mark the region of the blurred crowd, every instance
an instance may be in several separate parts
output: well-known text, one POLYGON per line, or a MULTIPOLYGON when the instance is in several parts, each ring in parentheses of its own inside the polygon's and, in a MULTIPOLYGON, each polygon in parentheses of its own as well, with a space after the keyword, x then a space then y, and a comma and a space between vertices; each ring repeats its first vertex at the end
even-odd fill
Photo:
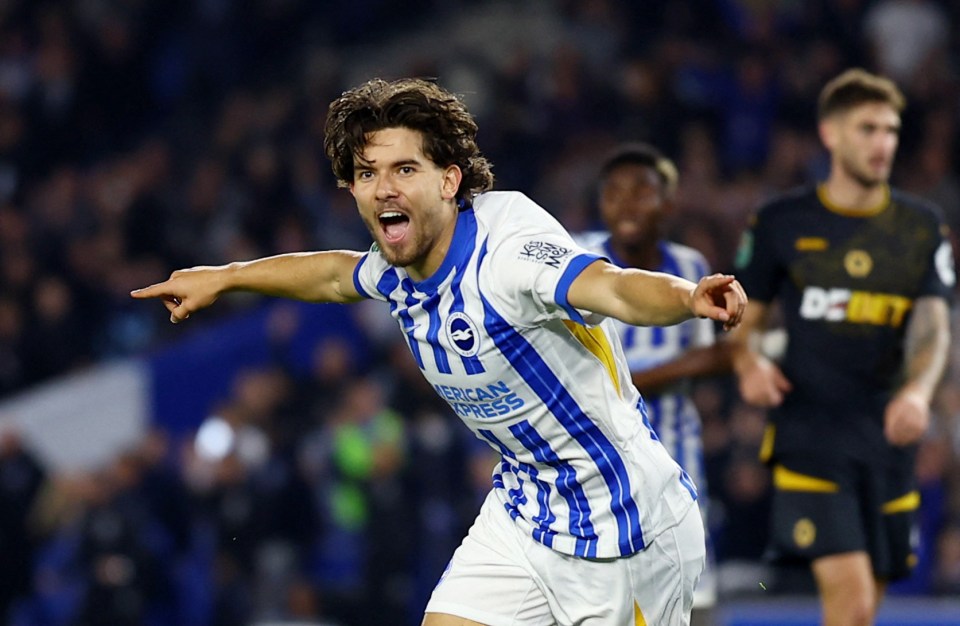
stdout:
MULTIPOLYGON (((369 247, 350 195, 337 188, 321 151, 325 107, 343 90, 368 77, 432 76, 465 98, 479 121, 481 147, 494 165, 498 188, 526 191, 574 231, 597 227, 593 183, 598 158, 621 140, 649 140, 675 159, 680 171, 679 207, 672 221, 672 237, 702 250, 716 270, 731 270, 737 239, 753 209, 777 191, 824 176, 827 163, 815 131, 815 99, 824 82, 849 66, 862 66, 894 77, 909 97, 893 183, 940 203, 955 234, 960 232, 960 8, 945 0, 538 0, 527 3, 455 0, 316 2, 308 0, 7 0, 0 3, 0 398, 112 357, 142 354, 174 336, 161 310, 130 300, 128 290, 163 279, 174 269, 301 250, 369 247)), ((308 377, 295 374, 281 362, 238 376, 231 394, 189 438, 180 440, 158 426, 139 447, 86 475, 58 475, 39 465, 11 431, 0 437, 0 607, 11 625, 142 624, 227 625, 298 619, 341 624, 417 623, 423 603, 487 490, 493 458, 472 440, 420 376, 389 320, 361 305, 355 313, 375 344, 375 358, 359 361, 346 343, 324 342, 308 377)), ((711 493, 711 524, 727 596, 754 590, 761 562, 770 477, 756 459, 765 415, 740 403, 728 378, 698 384, 711 493)), ((930 594, 960 593, 960 351, 957 347, 917 469, 923 490, 919 571, 895 591, 930 594)), ((249 298, 220 302, 196 323, 211 323, 259 303, 249 298)))

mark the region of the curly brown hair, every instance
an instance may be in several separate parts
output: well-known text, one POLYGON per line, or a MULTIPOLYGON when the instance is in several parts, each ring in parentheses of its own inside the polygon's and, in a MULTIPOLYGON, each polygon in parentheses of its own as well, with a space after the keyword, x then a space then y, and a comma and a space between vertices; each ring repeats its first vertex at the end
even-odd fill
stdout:
POLYGON ((324 151, 330 161, 339 186, 347 187, 354 182, 354 159, 362 155, 371 133, 388 128, 407 128, 419 132, 423 138, 423 152, 432 162, 441 167, 457 164, 464 175, 455 198, 469 203, 475 195, 491 188, 493 184, 492 164, 482 156, 476 143, 477 125, 464 104, 457 96, 428 81, 420 79, 402 79, 390 82, 380 79, 372 79, 344 93, 330 104, 325 127, 324 151))

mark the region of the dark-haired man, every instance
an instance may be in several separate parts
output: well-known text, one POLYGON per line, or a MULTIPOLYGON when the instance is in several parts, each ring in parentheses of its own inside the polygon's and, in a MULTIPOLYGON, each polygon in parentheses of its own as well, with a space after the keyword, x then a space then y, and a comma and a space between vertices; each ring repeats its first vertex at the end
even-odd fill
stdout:
POLYGON ((773 410, 761 454, 772 464, 775 491, 771 527, 773 557, 809 563, 818 587, 826 626, 871 625, 887 582, 907 576, 915 559, 910 538, 912 521, 920 500, 913 476, 915 445, 928 426, 930 400, 945 368, 949 343, 949 305, 955 280, 954 263, 939 208, 888 186, 905 101, 899 89, 888 79, 854 68, 829 81, 821 93, 818 113, 820 138, 831 156, 830 175, 824 183, 791 192, 768 203, 757 214, 738 251, 737 267, 753 299, 739 329, 729 337, 735 344, 734 364, 744 400, 773 410), (789 343, 781 365, 774 364, 752 349, 751 334, 763 327, 768 304, 776 298, 781 304, 789 343))
POLYGON ((735 327, 746 304, 746 296, 733 276, 710 275, 696 283, 664 274, 618 268, 578 247, 554 218, 521 193, 489 191, 494 177, 475 144, 477 126, 459 98, 428 81, 370 81, 345 93, 330 105, 324 146, 340 185, 349 189, 375 242, 368 252, 332 251, 283 255, 249 262, 174 272, 169 280, 135 292, 134 297, 160 297, 177 323, 229 290, 244 290, 311 301, 348 303, 371 297, 388 303, 424 375, 468 427, 501 455, 490 492, 473 527, 453 556, 426 608, 425 625, 587 623, 686 624, 704 557, 704 539, 693 484, 644 423, 642 400, 631 382, 610 318, 633 324, 668 325, 703 315, 735 327))

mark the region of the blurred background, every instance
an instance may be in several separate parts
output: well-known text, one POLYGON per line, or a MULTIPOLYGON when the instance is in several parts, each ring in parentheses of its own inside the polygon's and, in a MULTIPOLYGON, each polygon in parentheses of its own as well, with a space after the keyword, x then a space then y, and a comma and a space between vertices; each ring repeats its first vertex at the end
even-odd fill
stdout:
MULTIPOLYGON (((245 0, 0 0, 0 622, 20 626, 117 625, 418 624, 427 597, 489 488, 492 458, 423 381, 385 308, 316 306, 234 295, 176 328, 158 303, 133 302, 128 291, 164 279, 174 269, 302 250, 369 247, 349 193, 337 189, 321 149, 325 108, 344 90, 370 77, 430 76, 465 98, 480 124, 480 147, 495 165, 497 188, 524 190, 574 231, 598 227, 592 185, 599 159, 620 140, 652 141, 677 162, 680 172, 679 208, 671 224, 672 237, 702 250, 717 271, 730 271, 739 233, 758 204, 779 190, 825 177, 828 163, 815 134, 815 100, 825 80, 854 65, 894 77, 909 97, 893 183, 940 203, 955 233, 960 231, 960 6, 947 0, 536 0, 524 2, 448 0, 245 0)), ((697 384, 709 472, 710 522, 721 570, 719 624, 816 624, 812 587, 803 573, 773 570, 762 561, 770 477, 756 459, 765 414, 741 404, 728 377, 697 384)), ((934 422, 916 466, 922 489, 918 567, 913 578, 893 586, 880 621, 887 624, 960 624, 960 520, 960 354, 959 348, 934 405, 934 422)))

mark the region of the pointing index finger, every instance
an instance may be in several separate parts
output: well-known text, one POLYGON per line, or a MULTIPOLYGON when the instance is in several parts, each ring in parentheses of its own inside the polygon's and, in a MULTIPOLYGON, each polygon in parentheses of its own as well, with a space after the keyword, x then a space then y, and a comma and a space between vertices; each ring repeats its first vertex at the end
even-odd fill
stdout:
POLYGON ((146 287, 133 290, 130 293, 131 297, 141 299, 166 296, 170 294, 164 290, 165 284, 167 283, 157 283, 146 287))

